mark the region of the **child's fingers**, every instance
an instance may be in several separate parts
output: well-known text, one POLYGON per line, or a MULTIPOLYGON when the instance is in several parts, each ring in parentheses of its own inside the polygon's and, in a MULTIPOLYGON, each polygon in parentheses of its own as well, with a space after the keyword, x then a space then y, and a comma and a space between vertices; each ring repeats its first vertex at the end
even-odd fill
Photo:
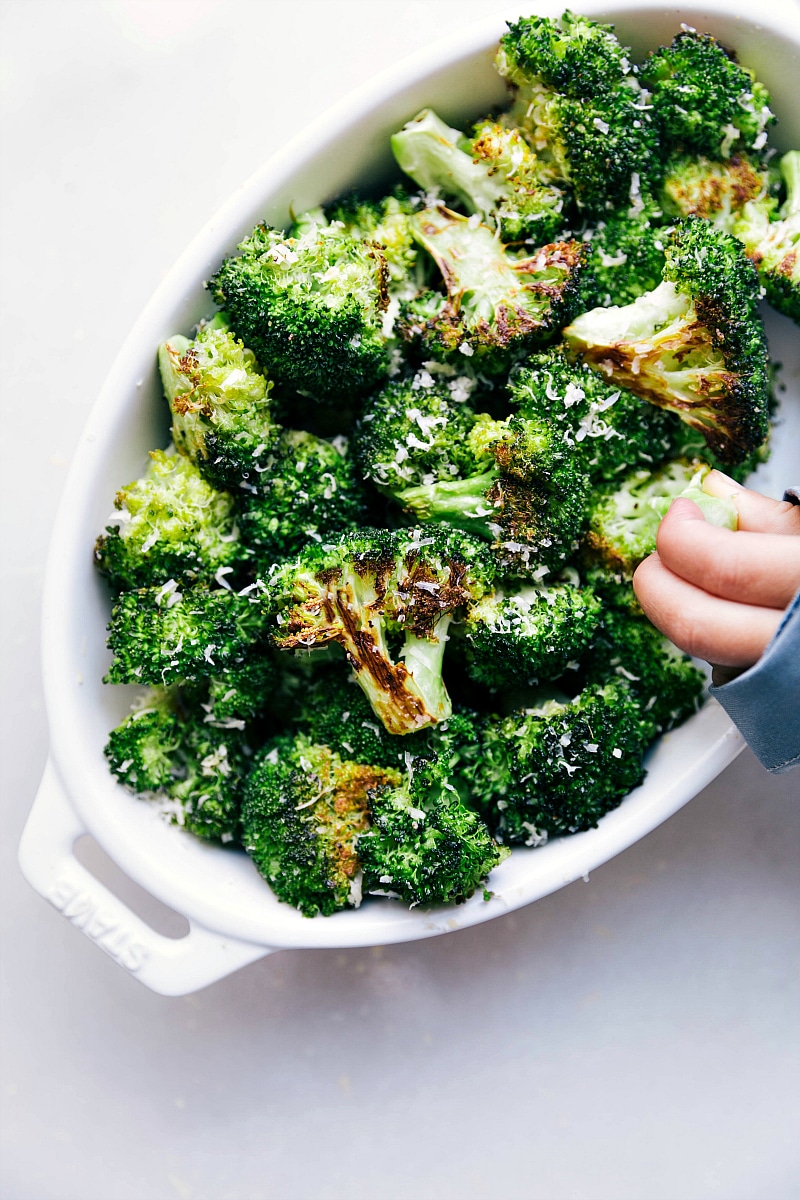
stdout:
POLYGON ((719 666, 748 667, 757 661, 776 632, 783 615, 778 609, 753 605, 744 605, 712 595, 675 574, 666 567, 657 553, 641 562, 634 576, 634 589, 641 605, 649 619, 672 641, 685 652, 719 666))
POLYGON ((780 535, 800 535, 800 507, 787 501, 777 501, 740 485, 721 472, 712 470, 703 482, 703 490, 719 498, 733 498, 739 517, 739 530, 780 535))
POLYGON ((785 610, 800 585, 800 537, 788 539, 773 533, 735 532, 708 524, 697 505, 682 497, 670 507, 658 530, 657 546, 660 559, 669 570, 698 587, 719 597, 747 604, 785 610))

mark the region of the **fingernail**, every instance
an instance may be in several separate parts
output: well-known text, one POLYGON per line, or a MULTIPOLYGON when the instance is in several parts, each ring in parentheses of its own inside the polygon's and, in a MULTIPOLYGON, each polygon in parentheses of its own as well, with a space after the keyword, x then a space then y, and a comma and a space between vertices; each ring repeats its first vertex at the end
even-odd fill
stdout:
POLYGON ((693 501, 687 497, 679 497, 672 501, 668 510, 668 515, 678 519, 696 519, 705 520, 704 514, 698 505, 693 501))
POLYGON ((727 499, 741 491, 746 490, 740 484, 719 470, 714 469, 705 476, 702 482, 702 492, 720 499, 727 499))

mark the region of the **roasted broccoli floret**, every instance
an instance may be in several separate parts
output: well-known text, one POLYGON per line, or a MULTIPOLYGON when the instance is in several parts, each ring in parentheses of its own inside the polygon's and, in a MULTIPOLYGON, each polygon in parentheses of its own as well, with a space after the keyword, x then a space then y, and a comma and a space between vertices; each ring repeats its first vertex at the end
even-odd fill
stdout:
POLYGON ((650 54, 641 70, 642 82, 650 91, 654 119, 664 146, 711 157, 729 158, 734 153, 746 152, 760 154, 766 147, 768 131, 775 118, 769 107, 769 95, 764 86, 756 80, 752 71, 739 65, 736 54, 707 34, 685 27, 668 47, 662 47, 650 54))
POLYGON ((726 233, 733 233, 736 219, 744 205, 751 201, 768 200, 770 207, 774 207, 770 172, 757 160, 740 153, 725 159, 712 159, 706 156, 680 154, 672 158, 668 163, 660 189, 660 198, 666 213, 674 217, 698 216, 710 221, 726 233))
POLYGON ((709 495, 702 490, 702 483, 710 468, 703 464, 682 459, 669 462, 654 473, 636 469, 617 484, 598 491, 589 506, 589 527, 585 537, 585 552, 588 559, 630 578, 637 565, 656 549, 656 538, 659 524, 673 500, 684 496, 697 503, 709 523, 725 528, 736 529, 739 516, 732 502, 709 495))
POLYGON ((309 541, 328 541, 349 530, 366 524, 367 499, 348 449, 347 440, 342 437, 329 441, 304 431, 286 430, 259 466, 253 484, 249 485, 243 499, 240 520, 242 538, 251 550, 258 570, 265 571, 276 560, 294 555, 309 541))
POLYGON ((264 712, 281 683, 281 672, 272 652, 259 650, 240 664, 214 673, 208 677, 184 682, 181 693, 204 711, 204 722, 218 728, 244 728, 248 721, 264 712))
POLYGON ((501 121, 520 126, 543 164, 549 165, 553 182, 573 188, 578 205, 600 214, 638 196, 641 183, 653 170, 655 143, 645 96, 632 70, 629 51, 616 39, 612 28, 566 12, 560 20, 530 16, 511 25, 501 40, 496 67, 519 90, 509 115, 501 121))
POLYGON ((105 681, 112 683, 160 683, 214 676, 218 671, 243 664, 253 652, 263 634, 264 623, 258 604, 231 591, 210 591, 200 586, 180 590, 180 584, 173 579, 160 588, 152 587, 121 593, 114 604, 109 625, 108 645, 114 656, 105 681))
POLYGON ((211 582, 221 571, 223 576, 229 574, 247 554, 239 539, 233 499, 229 493, 217 490, 205 480, 193 462, 182 455, 156 450, 150 453, 150 463, 145 475, 120 490, 114 500, 116 525, 109 525, 96 542, 95 558, 101 571, 117 589, 161 585, 171 578, 211 582))
POLYGON ((412 234, 437 263, 446 290, 444 294, 430 290, 401 305, 397 328, 405 340, 420 347, 425 357, 454 362, 475 356, 475 367, 489 374, 506 372, 518 358, 549 339, 574 311, 577 283, 585 254, 584 246, 575 241, 549 243, 530 252, 520 252, 500 241, 491 227, 480 222, 477 214, 469 218, 442 207, 428 207, 411 218, 412 234))
POLYGON ((493 689, 506 684, 528 684, 555 679, 580 658, 591 643, 600 621, 602 605, 591 589, 564 582, 555 582, 549 586, 527 586, 511 590, 498 590, 489 594, 470 609, 464 627, 468 675, 493 689))
POLYGON ((589 663, 589 679, 600 684, 614 674, 627 681, 640 702, 644 713, 653 723, 657 732, 663 732, 682 722, 696 710, 706 682, 703 672, 682 652, 667 639, 642 615, 635 615, 631 603, 627 608, 609 607, 604 611, 602 626, 594 640, 589 663))
POLYGON ((400 784, 400 771, 345 761, 327 746, 315 744, 303 735, 284 735, 273 740, 260 752, 247 781, 242 810, 242 840, 246 850, 279 899, 295 906, 305 916, 328 915, 349 905, 357 905, 361 899, 361 866, 358 848, 359 839, 370 827, 370 797, 400 784))
POLYGON ((202 472, 215 486, 235 488, 253 476, 261 459, 269 450, 279 433, 271 415, 269 398, 272 385, 258 366, 254 354, 237 339, 227 326, 226 319, 220 315, 201 327, 194 341, 176 334, 160 345, 158 354, 162 383, 173 417, 173 439, 178 450, 197 463, 202 472))
POLYGON ((725 463, 738 463, 764 442, 768 432, 768 352, 763 326, 757 307, 760 290, 757 274, 738 241, 698 217, 690 217, 676 225, 667 242, 663 283, 628 306, 596 309, 581 315, 563 332, 571 351, 613 384, 626 387, 644 399, 672 411, 701 432, 714 453, 725 463))
POLYGON ((769 197, 749 200, 743 207, 733 225, 733 234, 743 242, 747 254, 755 264, 768 301, 779 311, 800 324, 800 151, 789 151, 780 161, 780 172, 786 187, 786 199, 775 215, 769 197))
POLYGON ((642 192, 630 206, 609 214, 583 232, 583 237, 589 248, 586 268, 580 280, 581 305, 585 309, 630 303, 660 284, 665 261, 665 233, 662 208, 647 192, 642 192))
POLYGON ((523 418, 550 421, 570 453, 594 481, 615 479, 636 463, 653 464, 665 459, 674 448, 677 421, 672 415, 641 400, 631 392, 609 382, 583 364, 571 362, 557 348, 530 357, 509 382, 510 402, 523 418))
POLYGON ((211 723, 203 707, 190 701, 177 687, 154 688, 138 700, 132 713, 110 735, 105 751, 112 771, 121 782, 137 793, 144 793, 155 801, 166 818, 206 840, 233 841, 238 834, 242 786, 249 767, 249 749, 241 726, 221 728, 211 723))
POLYGON ((389 368, 384 319, 389 303, 389 272, 385 254, 376 242, 360 240, 339 221, 328 223, 321 211, 299 224, 297 237, 261 224, 238 246, 238 254, 225 260, 209 284, 216 301, 225 309, 237 334, 254 350, 276 380, 318 400, 332 403, 365 395, 385 377, 389 368))
POLYGON ((268 582, 267 610, 278 615, 274 643, 281 649, 309 648, 335 642, 344 647, 348 660, 377 715, 390 733, 405 734, 448 718, 452 708, 441 674, 447 631, 453 616, 481 596, 493 582, 494 566, 483 544, 456 530, 413 529, 400 531, 370 530, 343 536, 336 545, 311 545, 294 560, 276 566, 268 582))
MULTIPOLYGON (((330 223, 341 222, 348 234, 365 243, 376 243, 385 257, 389 277, 388 284, 390 294, 403 287, 414 274, 418 256, 418 248, 411 235, 408 218, 419 206, 419 199, 413 199, 399 186, 392 194, 377 201, 364 200, 358 197, 351 197, 336 203, 324 211, 330 223)), ((293 232, 299 232, 296 226, 293 232)))
POLYGON ((615 678, 602 685, 589 685, 573 700, 548 700, 504 718, 488 718, 485 724, 476 793, 481 809, 501 842, 539 846, 551 836, 567 834, 594 827, 605 813, 616 807, 630 790, 640 783, 644 775, 643 752, 654 735, 654 725, 626 680, 615 678))
POLYGON ((411 759, 400 785, 373 794, 370 798, 372 828, 358 839, 358 851, 364 872, 363 889, 370 894, 395 896, 411 906, 461 902, 470 897, 508 853, 494 841, 487 827, 474 810, 462 803, 450 779, 451 762, 447 753, 432 757, 411 759))
POLYGON ((439 192, 458 201, 471 214, 477 214, 488 224, 495 224, 504 243, 532 239, 537 246, 550 242, 563 224, 564 193, 561 189, 542 181, 537 157, 518 130, 505 128, 495 121, 487 120, 477 123, 471 138, 448 126, 430 109, 425 109, 391 138, 392 149, 399 166, 429 195, 439 192))

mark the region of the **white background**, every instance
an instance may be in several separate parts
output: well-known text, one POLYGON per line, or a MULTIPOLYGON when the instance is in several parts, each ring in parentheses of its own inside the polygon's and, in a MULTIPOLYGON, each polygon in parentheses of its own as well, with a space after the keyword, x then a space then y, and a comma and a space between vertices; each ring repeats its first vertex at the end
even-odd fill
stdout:
MULTIPOLYGON (((3 1200, 697 1200, 786 1200, 800 1195, 798 1136, 798 857, 800 830, 799 777, 770 778, 747 752, 684 811, 591 877, 520 912, 446 938, 373 950, 281 952, 192 997, 168 1000, 148 993, 31 891, 16 868, 16 846, 46 758, 47 732, 39 680, 38 607, 47 541, 62 484, 86 414, 128 328, 171 263, 222 200, 290 134, 373 73, 460 24, 504 9, 496 3, 307 2, 7 0, 2 6, 2 317, 3 661, 4 889, 2 1006, 3 1200)), ((176 920, 149 907, 154 921, 167 932, 176 920)))

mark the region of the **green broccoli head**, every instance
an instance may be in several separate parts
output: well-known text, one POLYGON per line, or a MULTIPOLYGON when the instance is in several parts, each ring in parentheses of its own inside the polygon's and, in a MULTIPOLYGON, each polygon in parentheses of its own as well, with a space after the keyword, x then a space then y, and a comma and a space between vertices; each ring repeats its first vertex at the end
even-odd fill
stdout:
POLYGON ((160 345, 158 355, 162 383, 173 417, 172 433, 177 449, 196 463, 203 473, 215 486, 235 488, 252 476, 262 456, 268 452, 279 432, 272 419, 269 396, 272 386, 256 363, 255 357, 228 328, 225 318, 219 316, 201 327, 194 341, 177 334, 160 345))
POLYGON ((238 532, 232 496, 210 485, 191 460, 182 455, 156 450, 150 452, 150 463, 144 476, 118 491, 114 501, 116 526, 109 525, 96 542, 95 559, 101 571, 118 590, 161 585, 171 578, 210 582, 219 573, 228 574, 247 556, 238 532))
POLYGON ((232 591, 210 591, 200 586, 181 589, 181 585, 172 578, 162 588, 151 587, 120 593, 112 609, 108 645, 114 656, 105 681, 112 683, 169 683, 181 680, 215 676, 219 670, 240 665, 249 657, 263 633, 263 621, 258 604, 232 591))
POLYGON ((238 835, 242 786, 249 767, 249 749, 241 725, 221 728, 211 723, 204 708, 173 686, 154 688, 139 698, 132 713, 110 735, 105 750, 113 774, 126 786, 157 804, 163 816, 205 840, 232 842, 238 835))
POLYGON ((537 17, 526 18, 511 26, 502 40, 497 60, 498 70, 519 90, 510 112, 500 122, 519 126, 538 156, 542 176, 558 184, 571 186, 579 206, 597 214, 620 206, 628 198, 634 205, 641 185, 654 171, 656 144, 646 98, 630 65, 629 51, 618 42, 611 28, 568 13, 559 21, 537 17))
POLYGON ((600 622, 602 605, 591 589, 564 582, 556 582, 548 586, 526 586, 490 593, 470 609, 464 627, 466 646, 467 672, 473 678, 494 690, 506 684, 532 684, 557 678, 577 662, 591 643, 600 622))
POLYGON ((296 559, 276 566, 267 584, 266 610, 276 615, 275 644, 282 649, 312 648, 333 642, 341 645, 377 716, 391 734, 408 734, 449 717, 452 707, 441 674, 447 631, 453 615, 481 596, 494 579, 494 566, 483 544, 457 530, 439 529, 367 530, 342 537, 336 544, 308 546, 296 559))
POLYGON ((299 236, 287 235, 262 223, 238 247, 239 254, 226 259, 209 284, 218 303, 228 312, 233 328, 265 363, 276 380, 320 401, 335 403, 367 394, 387 375, 389 363, 383 321, 389 305, 389 273, 385 254, 376 242, 359 240, 339 221, 328 223, 321 213, 300 225, 299 236))
POLYGON ((304 431, 286 430, 259 467, 256 481, 243 498, 240 523, 243 540, 251 550, 257 569, 265 572, 275 560, 293 556, 309 541, 328 541, 349 530, 363 526, 367 513, 367 498, 348 449, 347 439, 341 437, 329 441, 304 431))
POLYGON ((549 700, 502 718, 488 718, 485 725, 478 795, 483 798, 482 808, 500 841, 539 846, 552 836, 568 834, 596 826, 600 818, 616 806, 644 778, 643 754, 655 728, 626 680, 615 678, 602 685, 589 685, 572 701, 549 700))
POLYGON ((621 471, 637 463, 650 464, 664 460, 673 448, 676 422, 672 415, 643 401, 626 389, 615 386, 584 364, 572 362, 557 348, 530 357, 509 382, 510 401, 522 418, 550 422, 570 452, 594 481, 618 479, 621 471))
POLYGON ((702 671, 643 616, 637 616, 631 611, 609 606, 603 613, 602 627, 592 647, 589 680, 602 684, 610 675, 616 675, 627 681, 640 702, 644 713, 658 732, 663 732, 682 722, 696 710, 705 688, 706 679, 702 671))
POLYGON ((606 307, 631 303, 660 284, 665 263, 665 240, 668 231, 663 228, 663 215, 660 205, 646 192, 642 191, 629 207, 608 214, 584 231, 583 236, 589 247, 586 269, 580 280, 581 308, 606 307))
POLYGON ((571 351, 615 385, 622 385, 648 401, 672 411, 703 434, 709 447, 723 462, 735 464, 753 452, 767 437, 769 386, 767 341, 757 307, 760 291, 757 273, 737 240, 698 217, 690 217, 676 225, 667 242, 663 283, 631 304, 619 308, 595 309, 580 316, 563 332, 571 351))
POLYGON ((377 201, 365 200, 355 196, 339 201, 325 210, 327 217, 332 224, 340 222, 348 235, 366 244, 376 244, 384 256, 388 272, 388 286, 390 295, 405 284, 414 272, 419 251, 411 234, 409 217, 419 206, 418 200, 410 197, 403 188, 397 187, 392 194, 377 201))
POLYGON ((576 241, 549 243, 530 253, 520 253, 498 240, 490 226, 481 223, 477 214, 469 218, 438 206, 424 209, 411 218, 412 234, 438 264, 446 293, 426 292, 401 306, 398 328, 403 339, 420 348, 427 357, 453 362, 474 357, 477 369, 490 374, 502 373, 528 351, 548 340, 572 312, 578 281, 586 250, 576 241))
POLYGON ((661 47, 649 56, 641 71, 642 82, 650 91, 654 119, 665 147, 679 147, 686 152, 728 159, 733 153, 761 154, 766 147, 768 131, 775 118, 769 107, 769 93, 750 70, 739 65, 735 53, 707 34, 685 27, 668 47, 661 47))
POLYGON ((656 549, 656 539, 659 524, 674 499, 685 497, 697 503, 709 523, 726 528, 737 529, 738 515, 733 503, 707 494, 702 489, 702 482, 710 469, 707 465, 682 459, 669 462, 653 473, 643 469, 633 471, 615 485, 609 485, 596 493, 589 507, 589 527, 586 535, 584 552, 587 558, 629 578, 639 563, 656 549))
POLYGON ((242 809, 242 841, 249 855, 281 901, 294 905, 304 916, 329 915, 348 906, 357 906, 361 899, 360 839, 370 826, 370 802, 372 797, 400 784, 400 771, 346 761, 325 745, 316 745, 303 735, 284 735, 273 740, 260 752, 247 781, 242 809))
POLYGON ((465 377, 453 376, 449 378, 423 369, 413 376, 391 382, 367 403, 357 428, 354 447, 355 455, 364 477, 389 494, 395 494, 409 487, 447 480, 474 471, 475 455, 467 441, 477 418, 468 398, 473 382, 465 377))
POLYGON ((747 200, 733 224, 733 233, 744 244, 747 255, 754 263, 768 300, 773 307, 800 324, 800 151, 791 151, 780 159, 780 172, 786 187, 786 199, 776 214, 769 198, 747 200))
POLYGON ((407 771, 398 786, 372 793, 370 799, 372 826, 358 840, 358 851, 364 871, 363 889, 371 895, 388 895, 401 899, 410 906, 463 902, 485 881, 491 870, 507 856, 507 852, 495 842, 485 824, 474 811, 462 803, 450 780, 450 757, 443 753, 439 756, 410 758, 407 771))
POLYGON ((512 243, 531 238, 537 246, 552 241, 563 222, 564 192, 542 178, 537 158, 519 130, 505 128, 495 121, 485 120, 476 125, 471 138, 448 126, 430 109, 425 109, 391 138, 392 150, 399 165, 428 195, 439 194, 455 198, 471 214, 478 214, 488 225, 495 224, 503 241, 512 243))

